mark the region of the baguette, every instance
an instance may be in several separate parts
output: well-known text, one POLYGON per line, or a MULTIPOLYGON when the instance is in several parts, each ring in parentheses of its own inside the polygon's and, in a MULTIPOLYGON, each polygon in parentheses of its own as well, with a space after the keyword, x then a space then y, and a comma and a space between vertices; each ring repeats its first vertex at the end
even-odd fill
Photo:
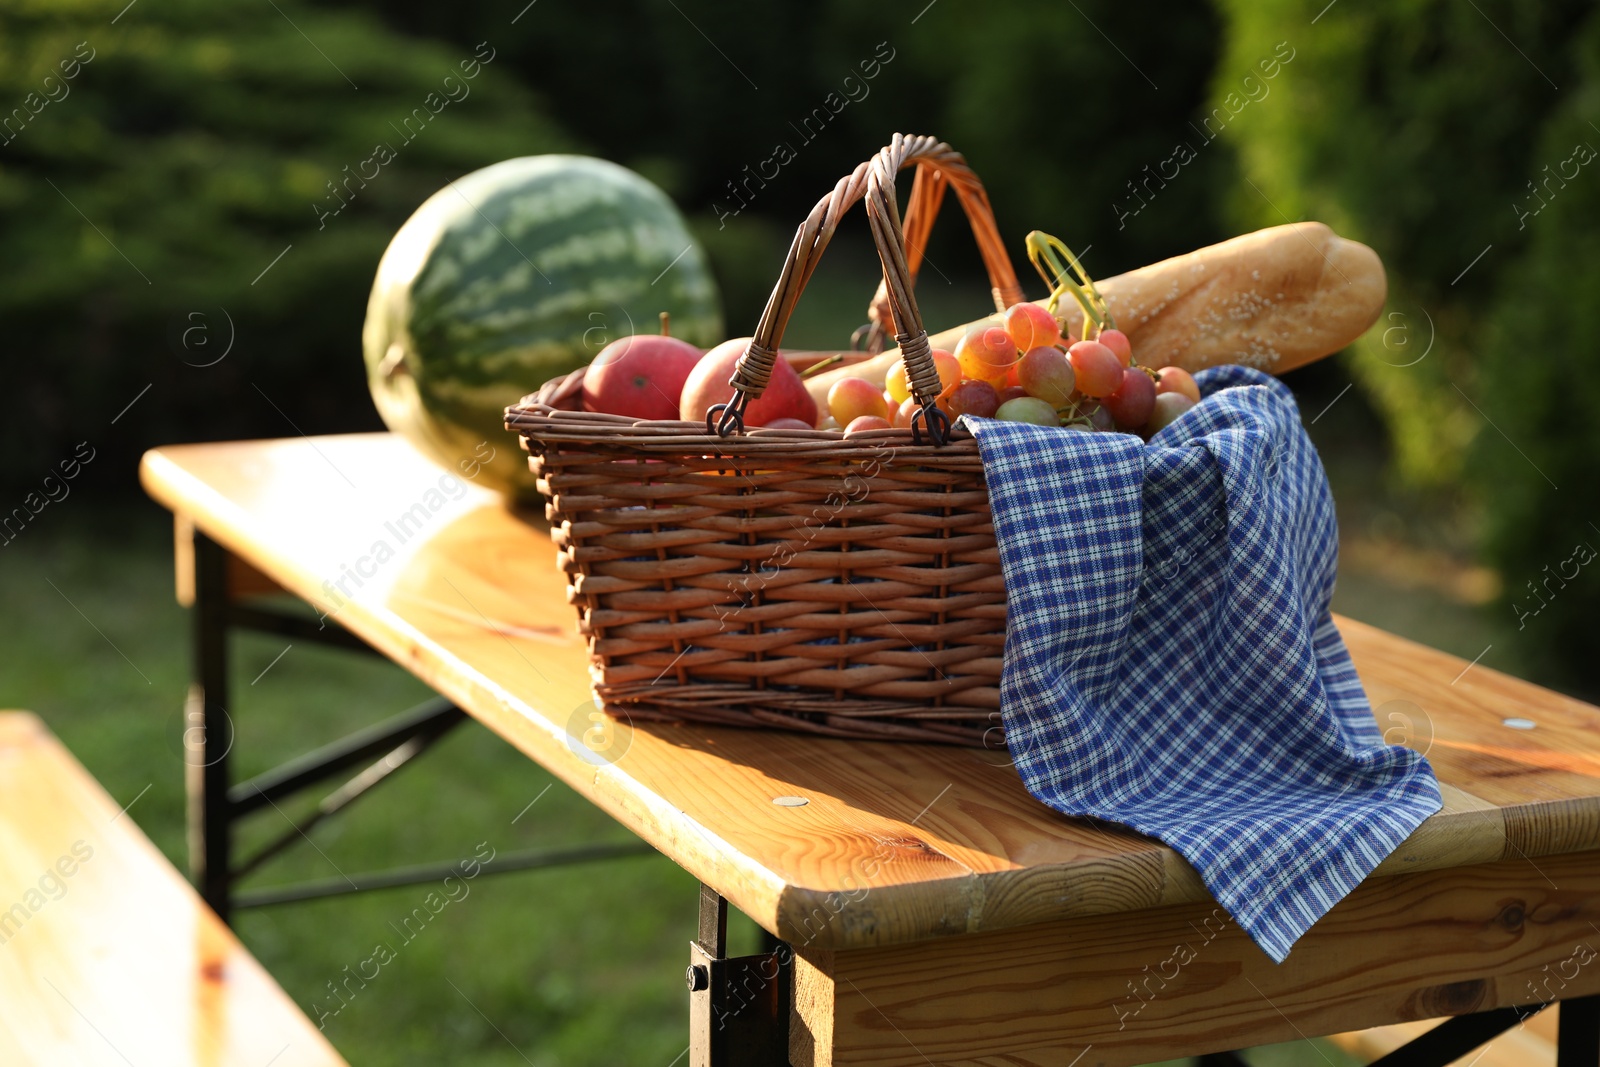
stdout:
MULTIPOLYGON (((1176 365, 1192 372, 1217 364, 1240 363, 1279 374, 1338 351, 1355 341, 1377 320, 1387 297, 1386 275, 1378 256, 1366 245, 1341 238, 1320 222, 1304 222, 1268 228, 1097 282, 1118 327, 1128 335, 1138 361, 1153 367, 1176 365)), ((864 362, 824 372, 806 381, 809 392, 824 406, 829 387, 842 376, 858 376, 880 384, 900 353, 893 349, 864 362)), ((1081 337, 1083 314, 1075 301, 1065 297, 1059 307, 1068 333, 1081 337)), ((932 347, 952 351, 973 322, 931 336, 932 347)))

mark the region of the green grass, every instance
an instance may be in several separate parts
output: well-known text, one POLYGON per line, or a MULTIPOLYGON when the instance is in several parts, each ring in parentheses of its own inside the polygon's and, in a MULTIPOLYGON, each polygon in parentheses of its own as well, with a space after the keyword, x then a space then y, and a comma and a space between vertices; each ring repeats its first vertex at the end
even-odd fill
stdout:
MULTIPOLYGON (((565 869, 479 877, 460 888, 427 885, 243 912, 236 925, 243 940, 313 1020, 339 1005, 327 985, 344 981, 382 942, 395 955, 363 989, 352 981, 347 1006, 325 1020, 325 1033, 351 1062, 364 1065, 513 1064, 565 1065, 668 1064, 686 1047, 686 997, 681 980, 696 907, 696 883, 671 862, 653 855, 565 869), (449 902, 407 942, 395 928, 432 893, 449 902)), ((5 652, 0 705, 35 709, 120 804, 136 800, 129 814, 180 869, 185 858, 180 720, 188 673, 187 617, 173 599, 169 527, 148 509, 135 516, 60 515, 52 526, 30 529, 0 555, 0 636, 5 652), (75 529, 58 520, 98 520, 75 529)), ((629 839, 610 819, 476 723, 468 723, 372 794, 312 833, 317 849, 301 845, 273 862, 248 884, 262 885, 374 870, 400 862, 466 859, 484 842, 497 851, 629 839)), ((254 683, 288 641, 245 634, 234 641, 235 776, 241 778, 426 698, 426 689, 400 669, 379 660, 296 644, 254 683)), ((242 847, 288 827, 286 817, 266 808, 242 847)), ((754 929, 743 923, 736 930, 746 952, 754 929)))

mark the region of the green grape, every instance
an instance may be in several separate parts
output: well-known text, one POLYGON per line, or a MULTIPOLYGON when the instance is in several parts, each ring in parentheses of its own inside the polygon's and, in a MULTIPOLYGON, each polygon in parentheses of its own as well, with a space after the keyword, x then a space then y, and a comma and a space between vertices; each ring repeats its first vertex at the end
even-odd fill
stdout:
POLYGON ((1007 401, 996 410, 995 417, 1000 420, 1027 423, 1044 426, 1060 427, 1061 421, 1055 409, 1048 402, 1035 397, 1025 396, 1007 401))

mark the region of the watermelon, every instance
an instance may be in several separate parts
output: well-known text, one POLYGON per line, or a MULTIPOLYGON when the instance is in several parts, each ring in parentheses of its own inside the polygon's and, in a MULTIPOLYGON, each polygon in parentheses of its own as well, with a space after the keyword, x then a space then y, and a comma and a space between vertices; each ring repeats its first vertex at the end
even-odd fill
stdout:
POLYGON ((705 256, 667 195, 639 174, 604 160, 571 154, 515 158, 473 172, 432 195, 395 234, 379 265, 365 317, 363 347, 370 389, 384 423, 444 467, 519 498, 536 494, 519 442, 503 428, 503 409, 552 378, 587 364, 607 344, 623 335, 657 331, 660 312, 668 311, 673 335, 705 348, 723 339, 719 298, 705 256))

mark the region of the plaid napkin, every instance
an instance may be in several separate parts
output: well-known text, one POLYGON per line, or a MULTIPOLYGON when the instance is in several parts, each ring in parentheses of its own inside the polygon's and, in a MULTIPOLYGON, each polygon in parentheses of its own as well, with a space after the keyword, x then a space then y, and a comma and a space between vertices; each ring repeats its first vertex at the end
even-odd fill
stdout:
POLYGON ((1010 752, 1031 794, 1061 813, 1116 821, 1167 843, 1195 867, 1219 903, 1275 962, 1283 962, 1295 941, 1441 805, 1437 781, 1421 754, 1385 743, 1329 611, 1338 557, 1334 506, 1324 472, 1288 387, 1260 371, 1229 365, 1199 374, 1204 401, 1146 444, 1129 435, 1081 432, 981 419, 966 422, 980 444, 1009 599, 1001 705, 1010 752))

